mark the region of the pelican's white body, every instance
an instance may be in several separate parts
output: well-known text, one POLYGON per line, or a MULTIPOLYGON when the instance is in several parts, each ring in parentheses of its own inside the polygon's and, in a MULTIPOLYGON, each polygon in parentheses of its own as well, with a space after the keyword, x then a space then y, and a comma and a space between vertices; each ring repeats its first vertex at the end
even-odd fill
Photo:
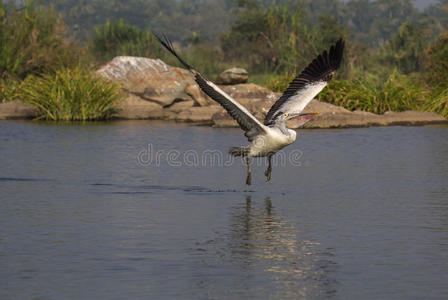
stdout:
POLYGON ((296 139, 296 131, 286 128, 282 129, 278 127, 272 127, 264 126, 266 133, 258 135, 249 146, 249 150, 248 157, 262 157, 272 155, 283 148, 293 143, 296 139))

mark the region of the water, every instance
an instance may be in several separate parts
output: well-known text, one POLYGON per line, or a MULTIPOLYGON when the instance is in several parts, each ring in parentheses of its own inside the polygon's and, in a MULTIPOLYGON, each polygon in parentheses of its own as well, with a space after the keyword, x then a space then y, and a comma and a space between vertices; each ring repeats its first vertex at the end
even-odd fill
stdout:
POLYGON ((226 153, 220 159, 218 151, 245 144, 242 132, 236 129, 217 129, 140 121, 73 125, 62 125, 28 122, 0 122, 0 299, 448 299, 448 127, 401 127, 299 131, 298 141, 281 154, 289 160, 291 153, 299 154, 293 162, 277 161, 271 183, 265 183, 263 173, 266 165, 254 166, 253 186, 245 187, 245 168, 239 160, 229 164, 226 153), (208 150, 215 150, 216 161, 201 162, 208 150))

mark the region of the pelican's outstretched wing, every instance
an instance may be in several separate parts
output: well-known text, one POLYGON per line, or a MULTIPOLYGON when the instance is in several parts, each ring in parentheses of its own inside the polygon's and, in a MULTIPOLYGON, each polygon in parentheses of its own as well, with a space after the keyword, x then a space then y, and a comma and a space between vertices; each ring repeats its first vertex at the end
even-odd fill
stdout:
POLYGON ((188 70, 194 74, 195 80, 201 89, 211 98, 217 102, 226 109, 229 114, 237 121, 239 125, 246 133, 245 135, 251 140, 253 136, 265 131, 264 125, 251 114, 248 110, 213 83, 205 78, 192 67, 188 64, 176 53, 170 40, 164 35, 161 37, 155 35, 159 42, 181 62, 188 70))
POLYGON ((278 116, 284 113, 300 113, 306 106, 328 83, 340 65, 342 60, 344 48, 344 39, 340 39, 331 47, 329 52, 325 51, 316 58, 296 77, 290 82, 289 86, 278 100, 273 105, 266 116, 264 123, 266 125, 272 124, 278 116))

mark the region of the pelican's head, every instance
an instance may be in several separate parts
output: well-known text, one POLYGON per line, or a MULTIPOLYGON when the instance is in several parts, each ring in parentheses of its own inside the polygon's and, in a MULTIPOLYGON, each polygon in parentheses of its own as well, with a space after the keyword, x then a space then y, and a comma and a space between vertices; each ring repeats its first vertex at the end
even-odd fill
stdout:
POLYGON ((283 121, 287 121, 299 115, 300 114, 290 113, 281 113, 278 117, 277 119, 283 121))

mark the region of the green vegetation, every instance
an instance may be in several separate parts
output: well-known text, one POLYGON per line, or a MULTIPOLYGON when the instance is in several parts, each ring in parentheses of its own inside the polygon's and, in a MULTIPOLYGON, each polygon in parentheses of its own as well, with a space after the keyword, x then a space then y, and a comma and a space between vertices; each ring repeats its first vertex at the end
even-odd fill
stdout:
POLYGON ((17 98, 18 98, 18 94, 20 89, 21 83, 20 81, 7 78, 3 78, 5 79, 0 79, 0 102, 13 100, 17 98))
POLYGON ((328 87, 318 96, 320 100, 344 107, 350 110, 362 110, 371 112, 381 114, 387 111, 402 111, 412 109, 414 110, 421 109, 426 100, 427 94, 422 88, 416 79, 401 74, 396 70, 383 82, 379 77, 372 74, 361 74, 349 80, 333 80, 328 87))
POLYGON ((425 66, 424 75, 427 82, 433 86, 438 88, 443 89, 448 86, 448 27, 447 30, 440 35, 437 39, 424 53, 425 61, 424 59, 425 66))
POLYGON ((301 10, 290 11, 285 5, 264 10, 258 8, 245 10, 238 18, 230 30, 221 37, 221 44, 226 60, 241 61, 245 60, 251 72, 273 72, 295 71, 304 66, 315 53, 328 46, 328 44, 345 35, 344 29, 339 26, 336 19, 328 16, 320 18, 318 26, 306 23, 301 10))
POLYGON ((38 74, 47 72, 62 67, 69 67, 78 64, 83 56, 82 50, 75 41, 67 38, 67 32, 64 24, 61 18, 50 8, 35 5, 32 1, 27 1, 22 9, 15 8, 12 4, 7 5, 1 0, 0 1, 0 78, 8 77, 22 79, 31 74, 38 74))
POLYGON ((62 69, 55 72, 55 74, 48 74, 40 76, 29 76, 25 81, 19 92, 20 98, 26 102, 35 105, 39 110, 41 115, 40 119, 53 120, 76 121, 108 119, 114 110, 114 102, 119 99, 119 88, 118 84, 108 81, 100 77, 93 72, 79 68, 72 69, 62 69))
POLYGON ((108 21, 103 25, 95 27, 94 34, 90 41, 89 49, 96 59, 101 62, 106 62, 117 56, 124 55, 136 56, 143 57, 152 55, 156 56, 161 54, 161 50, 156 53, 150 53, 150 49, 159 50, 158 43, 152 34, 149 30, 144 31, 128 23, 122 19, 118 19, 117 21, 108 21))
POLYGON ((89 68, 90 60, 86 55, 86 51, 72 39, 67 38, 67 33, 65 25, 60 17, 53 9, 35 5, 33 1, 27 1, 22 9, 17 8, 11 3, 7 5, 0 0, 0 100, 5 101, 19 98, 26 102, 36 105, 40 111, 42 119, 53 120, 85 120, 104 119, 109 117, 112 111, 118 95, 118 86, 96 76, 90 71, 85 70, 89 68))
POLYGON ((424 32, 421 28, 407 21, 399 27, 398 31, 385 45, 380 51, 380 59, 381 63, 387 65, 395 67, 402 73, 407 74, 414 72, 418 72, 420 69, 420 56, 422 55, 426 42, 424 32))
POLYGON ((89 71, 119 55, 143 56, 162 59, 169 64, 180 66, 175 58, 162 49, 151 32, 167 34, 186 60, 211 79, 227 67, 238 66, 249 70, 250 81, 280 92, 284 90, 296 73, 304 68, 310 59, 342 37, 346 40, 347 47, 343 66, 329 86, 319 95, 320 100, 343 106, 351 110, 357 109, 380 113, 390 110, 399 111, 408 109, 429 110, 448 116, 448 2, 443 0, 421 12, 415 9, 410 0, 223 0, 172 0, 156 1, 92 0, 87 3, 71 0, 43 0, 41 6, 30 0, 21 6, 0 0, 0 102, 19 98, 39 106, 43 119, 82 120, 101 119, 110 117, 117 94, 117 87, 99 78, 89 71))
POLYGON ((431 111, 436 112, 442 115, 446 118, 448 118, 448 89, 446 89, 441 92, 435 95, 432 99, 427 102, 426 102, 424 107, 427 111, 431 111))

